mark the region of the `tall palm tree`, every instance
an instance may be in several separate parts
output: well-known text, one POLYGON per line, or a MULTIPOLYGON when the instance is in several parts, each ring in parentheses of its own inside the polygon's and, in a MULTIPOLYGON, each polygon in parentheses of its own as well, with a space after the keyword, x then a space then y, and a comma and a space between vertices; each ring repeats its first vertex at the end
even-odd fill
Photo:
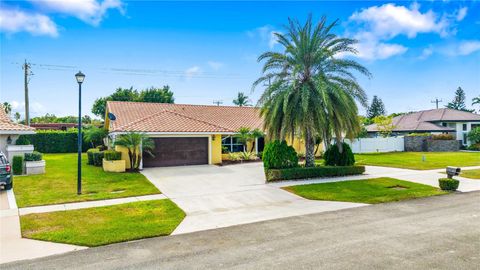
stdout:
POLYGON ((250 106, 249 101, 250 103, 249 97, 242 92, 240 92, 237 94, 237 98, 233 100, 233 103, 236 105, 241 107, 246 106, 250 106))
POLYGON ((249 140, 250 140, 251 136, 251 130, 247 127, 241 127, 238 131, 236 135, 236 136, 238 139, 243 145, 243 150, 245 153, 246 149, 246 145, 249 140))
POLYGON ((269 137, 276 139, 285 139, 285 137, 300 134, 305 138, 306 156, 305 166, 309 167, 314 166, 314 154, 315 136, 321 136, 325 140, 335 135, 337 142, 341 142, 343 133, 351 138, 360 127, 357 115, 358 111, 355 101, 360 102, 363 106, 367 106, 367 97, 352 71, 356 71, 368 77, 372 76, 367 69, 355 61, 338 56, 348 53, 358 53, 353 46, 357 41, 352 39, 339 37, 331 31, 337 25, 338 21, 328 24, 325 16, 314 26, 310 15, 305 24, 301 25, 298 21, 289 19, 285 34, 275 33, 278 42, 283 48, 283 52, 264 52, 257 61, 265 61, 263 68, 263 76, 254 82, 253 88, 265 82, 270 82, 258 102, 264 121, 264 129, 269 137))
POLYGON ((255 149, 255 143, 256 139, 263 137, 264 135, 263 131, 259 130, 261 129, 255 128, 257 129, 253 129, 250 133, 250 138, 252 141, 252 146, 250 152, 253 152, 255 149))
POLYGON ((10 103, 6 102, 3 103, 3 108, 6 114, 9 115, 10 115, 10 113, 12 109, 12 107, 10 103))
POLYGON ((154 141, 143 133, 130 132, 120 136, 116 140, 114 144, 120 146, 127 148, 130 164, 130 170, 137 171, 139 167, 142 157, 142 153, 137 152, 141 147, 143 151, 153 156, 151 152, 155 147, 154 141))
POLYGON ((472 106, 476 104, 479 104, 480 106, 480 96, 478 97, 476 97, 472 99, 472 106))

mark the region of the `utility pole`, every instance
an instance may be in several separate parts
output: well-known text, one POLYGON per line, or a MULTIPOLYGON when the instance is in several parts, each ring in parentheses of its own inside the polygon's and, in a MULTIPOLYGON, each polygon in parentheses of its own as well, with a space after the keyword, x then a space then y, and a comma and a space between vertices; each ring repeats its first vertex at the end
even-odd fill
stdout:
POLYGON ((29 63, 25 60, 24 65, 23 63, 22 67, 24 71, 24 81, 25 101, 25 122, 27 126, 30 126, 29 107, 29 97, 28 88, 29 80, 30 82, 29 76, 33 75, 33 74, 30 69, 31 67, 30 63, 29 63))
POLYGON ((431 101, 431 103, 435 103, 436 105, 436 109, 440 108, 439 107, 439 103, 443 102, 443 100, 436 98, 434 99, 436 100, 431 101))
POLYGON ((222 100, 215 100, 214 99, 213 104, 217 104, 215 105, 219 106, 224 103, 223 102, 222 100))

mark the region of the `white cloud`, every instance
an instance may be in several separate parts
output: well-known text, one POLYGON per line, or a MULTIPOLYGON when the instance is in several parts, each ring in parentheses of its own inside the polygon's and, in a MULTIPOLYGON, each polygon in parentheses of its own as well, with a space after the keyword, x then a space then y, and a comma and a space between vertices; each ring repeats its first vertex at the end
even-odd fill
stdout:
POLYGON ((391 3, 380 6, 375 6, 353 13, 348 20, 362 23, 373 34, 378 37, 387 39, 392 38, 401 34, 405 35, 410 38, 414 38, 419 33, 429 33, 433 32, 442 35, 446 35, 448 32, 448 23, 444 16, 440 17, 431 10, 424 13, 420 12, 418 4, 413 4, 408 8, 404 6, 400 6, 391 3))
POLYGON ((361 41, 355 45, 356 50, 357 48, 358 54, 355 56, 361 58, 368 60, 385 59, 393 56, 402 54, 406 52, 408 48, 402 45, 398 44, 392 44, 381 42, 375 38, 367 38, 364 36, 369 36, 364 34, 365 35, 359 36, 358 35, 355 37, 361 41))
POLYGON ((197 66, 193 66, 191 67, 186 70, 185 71, 185 76, 188 78, 192 78, 192 77, 200 74, 201 72, 201 68, 197 66))
POLYGON ((431 55, 433 54, 433 48, 434 47, 430 46, 426 48, 425 47, 422 51, 422 53, 419 57, 419 59, 423 59, 422 60, 427 58, 431 55))
POLYGON ((214 70, 218 70, 224 66, 224 64, 220 62, 212 61, 208 61, 207 64, 214 70))
POLYGON ((4 7, 0 7, 0 30, 8 33, 27 32, 33 35, 46 35, 55 37, 58 36, 58 32, 57 25, 47 16, 41 14, 35 13, 29 13, 24 11, 13 9, 8 9, 4 7))
POLYGON ((124 13, 123 4, 121 0, 105 0, 101 1, 95 0, 65 0, 61 1, 55 0, 28 0, 33 3, 33 4, 47 12, 49 12, 65 14, 76 17, 87 23, 94 25, 98 25, 106 14, 109 9, 116 9, 122 13, 124 13))
POLYGON ((468 55, 479 50, 480 50, 480 41, 463 41, 458 45, 458 49, 457 51, 458 55, 468 55))
POLYGON ((258 38, 262 41, 261 42, 268 45, 268 47, 272 49, 278 42, 275 33, 281 33, 280 31, 276 30, 271 26, 269 25, 264 25, 266 26, 259 27, 253 30, 249 31, 247 31, 247 35, 251 38, 258 38))
MULTIPOLYGON (((30 113, 30 117, 45 115, 48 111, 44 105, 36 101, 32 101, 29 106, 30 110, 29 115, 30 113)), ((25 111, 25 102, 21 102, 14 100, 10 102, 10 103, 12 107, 12 116, 15 112, 19 112, 22 117, 24 117, 25 111)))
POLYGON ((456 18, 457 21, 461 21, 466 17, 468 9, 467 7, 463 7, 461 8, 457 11, 456 18))

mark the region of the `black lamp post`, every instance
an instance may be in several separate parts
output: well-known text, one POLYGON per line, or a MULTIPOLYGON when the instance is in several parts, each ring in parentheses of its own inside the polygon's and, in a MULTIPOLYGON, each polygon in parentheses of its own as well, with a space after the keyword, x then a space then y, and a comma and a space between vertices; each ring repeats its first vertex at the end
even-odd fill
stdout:
POLYGON ((76 79, 79 86, 79 104, 78 125, 78 136, 77 140, 78 148, 78 168, 77 173, 78 171, 77 178, 77 194, 81 196, 81 165, 82 143, 82 135, 81 131, 82 127, 81 106, 81 86, 84 80, 85 76, 80 70, 77 74, 75 74, 76 79))

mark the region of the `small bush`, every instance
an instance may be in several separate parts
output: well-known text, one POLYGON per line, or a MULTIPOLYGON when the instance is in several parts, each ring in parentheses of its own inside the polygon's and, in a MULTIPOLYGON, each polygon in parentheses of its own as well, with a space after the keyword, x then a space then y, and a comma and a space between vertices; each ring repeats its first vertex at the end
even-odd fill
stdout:
POLYGON ((366 171, 364 166, 317 166, 315 167, 302 167, 283 169, 272 169, 266 170, 266 175, 267 181, 283 180, 300 179, 327 177, 343 176, 348 175, 355 175, 362 174, 366 171))
POLYGON ((27 161, 41 161, 42 159, 42 153, 35 151, 31 152, 33 153, 25 153, 24 156, 24 160, 27 161))
POLYGON ((288 146, 285 141, 280 141, 276 140, 266 144, 264 149, 262 158, 264 165, 265 169, 276 169, 291 168, 298 167, 298 158, 297 154, 295 150, 292 146, 288 146))
POLYGON ((476 151, 480 151, 480 143, 476 143, 478 144, 473 144, 468 147, 467 150, 476 151))
POLYGON ((431 136, 431 133, 411 133, 405 136, 415 137, 422 136, 422 137, 431 136))
POLYGON ((454 136, 450 134, 437 134, 439 135, 434 135, 432 136, 433 140, 454 140, 454 136))
POLYGON ((14 156, 13 158, 13 162, 12 166, 13 174, 18 175, 24 174, 23 173, 23 157, 21 156, 14 156))
POLYGON ((92 153, 93 163, 94 166, 102 166, 103 164, 104 152, 100 151, 96 152, 94 152, 92 153))
POLYGON ((98 152, 100 151, 96 148, 92 148, 87 150, 87 164, 90 165, 94 165, 93 157, 93 153, 98 152))
POLYGON ((109 151, 104 151, 104 158, 109 161, 117 160, 121 160, 122 153, 118 151, 108 150, 109 151))
POLYGON ((354 165, 355 161, 354 155, 350 147, 347 143, 342 143, 343 147, 343 151, 341 154, 339 151, 337 144, 334 144, 330 146, 329 147, 324 153, 325 165, 330 166, 350 166, 354 165))
POLYGON ((480 144, 480 127, 477 127, 473 129, 467 135, 469 140, 474 144, 480 144))
POLYGON ((29 139, 25 136, 19 136, 19 137, 15 142, 16 145, 30 145, 31 143, 29 139))
POLYGON ((439 181, 439 185, 442 190, 447 191, 453 191, 457 190, 459 185, 459 181, 455 179, 444 178, 440 178, 439 181))

